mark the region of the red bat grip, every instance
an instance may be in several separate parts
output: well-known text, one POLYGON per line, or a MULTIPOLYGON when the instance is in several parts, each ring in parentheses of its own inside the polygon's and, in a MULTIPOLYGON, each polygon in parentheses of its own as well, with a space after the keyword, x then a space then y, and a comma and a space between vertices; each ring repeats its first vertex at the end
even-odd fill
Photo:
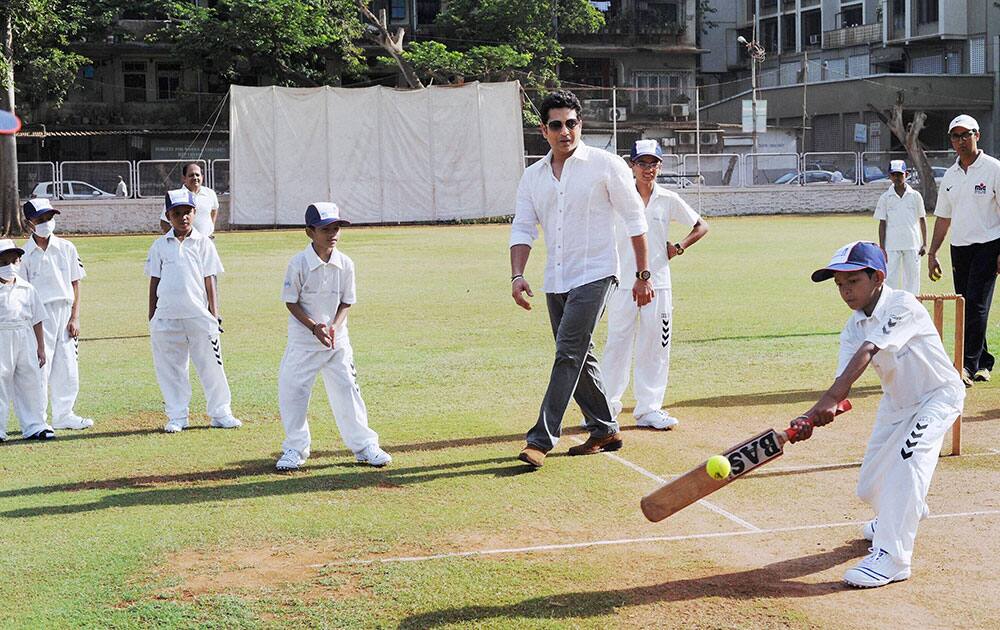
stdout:
MULTIPOLYGON (((839 415, 851 410, 852 406, 849 400, 845 399, 840 402, 836 407, 835 415, 839 415)), ((789 441, 795 438, 797 432, 794 428, 790 427, 784 431, 789 441)))

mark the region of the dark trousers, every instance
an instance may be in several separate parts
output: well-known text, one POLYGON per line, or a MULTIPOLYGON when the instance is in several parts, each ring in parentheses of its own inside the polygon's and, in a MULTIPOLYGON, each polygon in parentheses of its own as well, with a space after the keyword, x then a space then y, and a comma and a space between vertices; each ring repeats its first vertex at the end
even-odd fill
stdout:
POLYGON ((993 241, 962 246, 951 246, 954 286, 957 293, 965 297, 965 347, 964 366, 971 376, 979 369, 993 370, 994 365, 994 356, 988 352, 986 336, 989 312, 993 296, 997 271, 997 259, 1000 254, 1000 238, 993 241))
POLYGON ((598 361, 593 352, 592 336, 611 292, 618 285, 614 277, 609 277, 572 289, 567 293, 546 295, 547 308, 556 345, 556 354, 549 381, 536 424, 526 435, 527 443, 547 453, 553 448, 561 435, 561 426, 564 414, 571 398, 575 399, 584 414, 591 437, 604 437, 618 431, 601 378, 598 361))

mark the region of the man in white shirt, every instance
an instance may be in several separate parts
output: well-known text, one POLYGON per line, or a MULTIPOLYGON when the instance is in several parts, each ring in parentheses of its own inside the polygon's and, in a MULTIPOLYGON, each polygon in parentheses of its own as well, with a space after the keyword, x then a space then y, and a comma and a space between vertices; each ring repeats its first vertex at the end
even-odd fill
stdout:
POLYGON ((116 187, 116 193, 115 193, 117 197, 126 198, 128 197, 128 189, 126 184, 124 180, 121 176, 118 176, 118 181, 116 187))
POLYGON ((979 150, 977 144, 980 137, 978 121, 967 115, 960 115, 951 121, 948 133, 959 158, 946 172, 939 187, 932 242, 928 254, 929 275, 933 282, 941 277, 941 268, 936 255, 951 227, 951 255, 955 291, 965 297, 965 350, 963 380, 968 388, 974 381, 989 381, 995 358, 988 350, 986 335, 989 313, 997 274, 1000 270, 1000 161, 979 150))
POLYGON ((874 215, 879 222, 879 244, 887 255, 887 273, 886 284, 892 288, 905 290, 915 294, 919 294, 920 284, 919 276, 920 260, 926 250, 926 214, 921 194, 906 183, 906 163, 902 160, 891 160, 890 165, 890 179, 893 185, 880 196, 874 215))
MULTIPOLYGON (((185 165, 182 170, 182 179, 183 187, 190 191, 194 197, 196 204, 194 219, 194 228, 205 237, 213 238, 219 205, 218 198, 214 190, 202 185, 203 177, 201 166, 197 163, 193 162, 185 165)), ((160 218, 161 231, 165 233, 171 229, 171 225, 168 221, 166 215, 166 208, 170 201, 165 199, 164 211, 160 218)))
POLYGON ((570 92, 559 91, 546 96, 541 105, 541 131, 551 149, 545 158, 525 170, 518 188, 516 208, 510 239, 512 298, 521 307, 530 311, 531 289, 523 274, 539 225, 544 231, 547 253, 543 287, 557 351, 536 425, 527 433, 527 444, 518 459, 538 469, 561 435, 562 418, 572 396, 583 411, 590 437, 586 443, 568 449, 573 456, 620 449, 622 442, 600 375, 599 363, 593 353, 592 335, 610 293, 618 283, 618 257, 614 240, 614 214, 621 215, 635 255, 637 272, 632 293, 639 306, 647 305, 654 296, 648 267, 645 234, 647 227, 642 204, 627 166, 618 156, 581 144, 581 102, 570 92))

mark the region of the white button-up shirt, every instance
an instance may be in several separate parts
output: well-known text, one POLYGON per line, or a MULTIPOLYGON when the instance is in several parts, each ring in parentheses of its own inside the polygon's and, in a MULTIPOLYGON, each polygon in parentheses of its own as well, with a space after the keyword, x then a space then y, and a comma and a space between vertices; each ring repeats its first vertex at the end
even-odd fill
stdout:
POLYGON ((926 216, 923 200, 920 193, 907 184, 902 197, 896 193, 894 185, 889 187, 879 198, 874 215, 875 220, 886 220, 885 250, 919 250, 922 244, 922 238, 920 228, 920 219, 926 216))
POLYGON ((956 369, 947 356, 939 335, 927 311, 911 293, 883 286, 880 298, 870 317, 860 310, 853 312, 840 336, 840 352, 837 376, 841 374, 860 347, 866 340, 880 349, 871 362, 880 378, 884 395, 880 408, 890 412, 902 410, 924 402, 929 395, 950 387, 949 395, 958 402, 964 399, 965 389, 956 369))
MULTIPOLYGON (((692 228, 700 219, 700 215, 676 193, 654 183, 653 191, 645 210, 645 214, 648 225, 647 239, 648 243, 648 263, 651 274, 651 282, 654 289, 671 289, 671 278, 666 246, 669 241, 669 223, 673 221, 692 228)), ((619 217, 615 225, 616 239, 621 273, 623 278, 634 277, 637 269, 626 226, 619 217)), ((631 285, 623 283, 618 290, 631 290, 631 285)))
POLYGON ((44 250, 37 245, 33 237, 29 238, 23 246, 25 252, 21 264, 21 275, 34 286, 44 303, 65 302, 72 304, 75 298, 72 283, 80 280, 86 276, 82 262, 79 257, 76 247, 68 240, 52 235, 49 239, 48 247, 44 250))
POLYGON ((644 234, 647 230, 642 201, 637 192, 631 171, 622 158, 605 151, 589 147, 581 143, 564 164, 560 179, 556 180, 551 167, 552 153, 524 170, 518 189, 515 214, 511 230, 510 245, 532 245, 538 234, 538 225, 543 229, 547 252, 543 290, 548 293, 567 293, 572 289, 609 276, 619 277, 618 254, 615 243, 614 218, 615 212, 622 217, 626 234, 631 237, 644 234))
POLYGON ((221 274, 224 270, 213 243, 195 229, 182 241, 178 240, 172 229, 152 243, 145 266, 145 275, 161 279, 157 288, 157 302, 154 319, 182 319, 205 316, 214 319, 209 310, 204 278, 221 274))
POLYGON ((10 330, 30 327, 47 319, 44 305, 36 289, 27 281, 19 277, 12 282, 0 283, 0 330, 10 330))
MULTIPOLYGON (((352 260, 337 249, 333 250, 329 262, 325 262, 318 256, 311 243, 292 258, 287 269, 281 296, 285 303, 298 303, 310 318, 316 322, 328 325, 333 321, 340 304, 353 305, 356 301, 355 268, 352 260)), ((304 349, 316 350, 328 349, 314 336, 312 331, 290 314, 288 321, 288 345, 304 349)), ((349 342, 346 318, 335 330, 335 343, 337 348, 349 342)))
MULTIPOLYGON (((211 236, 214 232, 215 226, 212 220, 211 215, 212 210, 217 210, 219 206, 218 198, 214 190, 205 186, 201 186, 197 193, 193 193, 196 205, 193 226, 206 237, 211 236)), ((165 207, 160 220, 168 223, 165 207)))
POLYGON ((1000 238, 1000 202, 997 197, 1000 186, 1000 161, 981 152, 975 161, 964 171, 956 161, 946 172, 939 186, 937 205, 934 214, 940 217, 951 219, 951 245, 962 246, 993 241, 1000 238))

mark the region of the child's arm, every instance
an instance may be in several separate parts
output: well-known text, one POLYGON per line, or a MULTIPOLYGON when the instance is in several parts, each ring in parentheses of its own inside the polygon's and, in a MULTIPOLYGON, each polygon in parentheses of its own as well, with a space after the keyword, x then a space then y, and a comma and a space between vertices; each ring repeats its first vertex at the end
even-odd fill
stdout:
MULTIPOLYGON (((286 302, 286 306, 290 313, 304 326, 310 329, 313 335, 325 346, 331 348, 333 347, 333 340, 328 331, 324 322, 317 322, 309 316, 299 302, 286 302)), ((339 308, 337 315, 339 317, 339 308)))
POLYGON ((923 256, 926 252, 927 238, 927 225, 925 217, 920 217, 920 229, 922 242, 919 252, 918 251, 919 256, 923 256))
POLYGON ((36 338, 37 350, 37 356, 40 368, 44 366, 46 362, 43 325, 41 321, 33 325, 33 330, 36 338))
POLYGON ((331 343, 331 348, 335 347, 335 329, 344 323, 347 317, 348 311, 351 305, 342 302, 339 305, 333 320, 329 327, 329 332, 331 343))
POLYGON ((879 222, 878 233, 879 241, 879 245, 883 252, 885 251, 885 245, 886 235, 887 223, 885 219, 881 219, 879 222))
POLYGON ((862 375, 874 356, 879 352, 879 348, 871 342, 865 341, 861 346, 829 389, 825 392, 811 409, 791 422, 791 427, 796 430, 796 436, 790 441, 795 442, 807 439, 811 436, 813 426, 823 426, 833 421, 838 403, 847 398, 851 388, 858 378, 862 375))
POLYGON ((158 297, 157 299, 157 290, 160 278, 152 276, 150 278, 148 304, 148 318, 150 321, 153 317, 157 306, 158 297))
MULTIPOLYGON (((678 242, 685 251, 707 234, 709 227, 703 219, 698 219, 686 237, 678 242)), ((668 260, 673 258, 676 254, 676 250, 673 244, 669 242, 667 244, 667 252, 668 260)))
POLYGON ((216 287, 216 276, 212 275, 204 277, 208 311, 217 319, 220 319, 218 312, 217 294, 216 287))
POLYGON ((74 298, 71 310, 71 316, 67 328, 70 338, 79 338, 79 318, 80 296, 79 280, 74 280, 72 283, 74 298))

